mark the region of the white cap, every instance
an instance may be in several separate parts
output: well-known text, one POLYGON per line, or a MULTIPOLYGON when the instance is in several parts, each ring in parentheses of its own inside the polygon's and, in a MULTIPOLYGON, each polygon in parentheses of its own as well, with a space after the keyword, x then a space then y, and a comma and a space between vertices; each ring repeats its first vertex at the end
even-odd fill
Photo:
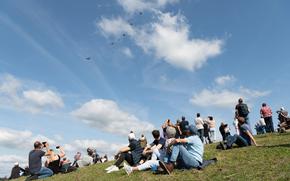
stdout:
POLYGON ((128 133, 128 139, 131 140, 135 139, 135 134, 134 133, 130 133, 129 135, 128 133))
POLYGON ((14 165, 17 166, 20 164, 17 162, 15 162, 14 165))
POLYGON ((284 107, 281 107, 280 109, 281 111, 285 110, 284 107))

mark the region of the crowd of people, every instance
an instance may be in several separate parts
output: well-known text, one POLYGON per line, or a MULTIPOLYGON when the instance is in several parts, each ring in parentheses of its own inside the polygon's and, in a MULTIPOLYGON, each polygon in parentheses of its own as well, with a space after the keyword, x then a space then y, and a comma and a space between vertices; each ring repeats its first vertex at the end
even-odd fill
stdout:
MULTIPOLYGON (((197 113, 192 125, 184 116, 174 124, 168 118, 161 127, 162 134, 159 130, 153 130, 152 135, 153 141, 149 145, 145 136, 143 135, 138 139, 132 130, 128 135, 128 146, 119 149, 116 155, 114 164, 105 169, 107 174, 118 171, 123 168, 129 176, 133 172, 146 170, 150 169, 157 173, 171 174, 174 169, 202 169, 208 165, 217 162, 216 158, 208 160, 203 160, 204 148, 204 144, 210 144, 216 141, 216 122, 213 116, 208 116, 204 120, 199 112, 197 113)), ((60 146, 56 146, 57 152, 49 147, 48 142, 35 141, 34 148, 29 154, 29 167, 22 169, 17 162, 12 169, 10 179, 18 178, 22 171, 24 176, 30 175, 27 180, 41 179, 47 177, 60 173, 66 173, 74 171, 79 168, 91 165, 100 162, 100 163, 109 161, 107 155, 100 157, 94 148, 87 148, 87 154, 82 154, 78 151, 74 158, 73 162, 66 158, 65 150, 60 146), (44 165, 42 163, 42 156, 47 158, 44 165)), ((235 108, 235 114, 233 124, 235 130, 235 134, 231 134, 229 125, 224 122, 220 124, 219 131, 222 137, 222 141, 215 147, 222 150, 231 149, 236 145, 238 147, 244 147, 253 145, 258 146, 251 129, 249 122, 249 115, 250 111, 248 107, 244 102, 242 98, 240 98, 235 108)), ((271 108, 265 103, 263 103, 260 112, 260 118, 255 126, 257 134, 274 133, 274 128, 271 108)), ((282 107, 277 112, 279 121, 278 132, 284 132, 290 128, 290 119, 286 110, 282 107)))
POLYGON ((10 177, 7 179, 15 179, 21 176, 28 176, 25 180, 32 180, 41 179, 52 176, 52 175, 60 173, 67 173, 75 171, 79 168, 87 166, 98 163, 98 162, 102 163, 108 161, 108 157, 109 156, 105 155, 101 158, 94 148, 87 148, 87 154, 82 155, 79 151, 74 157, 74 162, 71 162, 66 156, 64 149, 60 146, 56 146, 56 150, 50 148, 48 142, 34 141, 34 149, 29 152, 28 161, 28 166, 24 169, 19 166, 19 163, 15 163, 14 167, 12 168, 10 177), (46 157, 44 164, 42 162, 42 157, 46 157))

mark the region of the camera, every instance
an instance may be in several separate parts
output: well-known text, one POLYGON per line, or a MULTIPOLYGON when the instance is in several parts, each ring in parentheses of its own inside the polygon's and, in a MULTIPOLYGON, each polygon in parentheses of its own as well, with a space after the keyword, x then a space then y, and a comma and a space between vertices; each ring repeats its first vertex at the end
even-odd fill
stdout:
POLYGON ((46 148, 46 143, 48 142, 42 142, 44 148, 45 146, 46 148))
POLYGON ((60 147, 61 146, 56 146, 56 149, 59 149, 60 147))

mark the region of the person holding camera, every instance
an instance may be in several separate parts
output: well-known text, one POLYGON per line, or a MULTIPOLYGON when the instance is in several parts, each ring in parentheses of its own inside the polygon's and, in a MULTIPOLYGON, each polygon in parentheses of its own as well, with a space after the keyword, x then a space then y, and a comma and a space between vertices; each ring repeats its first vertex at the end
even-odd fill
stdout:
POLYGON ((29 169, 32 176, 31 175, 30 180, 35 179, 41 179, 52 176, 53 175, 53 171, 51 169, 44 167, 42 167, 42 157, 50 155, 49 144, 46 142, 40 143, 42 142, 36 141, 34 144, 34 148, 29 154, 29 169), (43 148, 46 148, 46 151, 43 151, 43 148))
POLYGON ((65 158, 65 153, 62 147, 58 146, 55 148, 58 149, 60 153, 58 154, 55 153, 53 149, 50 149, 50 152, 46 162, 47 168, 51 169, 55 175, 61 171, 61 160, 64 156, 65 158))

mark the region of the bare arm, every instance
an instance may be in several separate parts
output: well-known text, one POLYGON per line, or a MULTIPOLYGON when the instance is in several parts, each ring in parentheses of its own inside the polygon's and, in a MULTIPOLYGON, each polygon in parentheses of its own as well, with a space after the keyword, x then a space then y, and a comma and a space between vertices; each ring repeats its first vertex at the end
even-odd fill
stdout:
POLYGON ((130 151, 130 147, 126 146, 126 147, 121 148, 118 153, 118 154, 121 153, 130 151))
POLYGON ((51 153, 49 148, 49 144, 47 143, 45 144, 46 152, 44 156, 50 156, 51 153))
POLYGON ((173 139, 169 145, 168 146, 169 148, 172 144, 173 145, 177 143, 187 143, 187 140, 183 138, 184 139, 173 139))
POLYGON ((60 158, 66 157, 65 156, 65 152, 62 147, 59 148, 60 154, 59 153, 60 158))
POLYGON ((248 131, 244 132, 249 136, 251 140, 254 144, 256 146, 258 146, 252 134, 248 131))

